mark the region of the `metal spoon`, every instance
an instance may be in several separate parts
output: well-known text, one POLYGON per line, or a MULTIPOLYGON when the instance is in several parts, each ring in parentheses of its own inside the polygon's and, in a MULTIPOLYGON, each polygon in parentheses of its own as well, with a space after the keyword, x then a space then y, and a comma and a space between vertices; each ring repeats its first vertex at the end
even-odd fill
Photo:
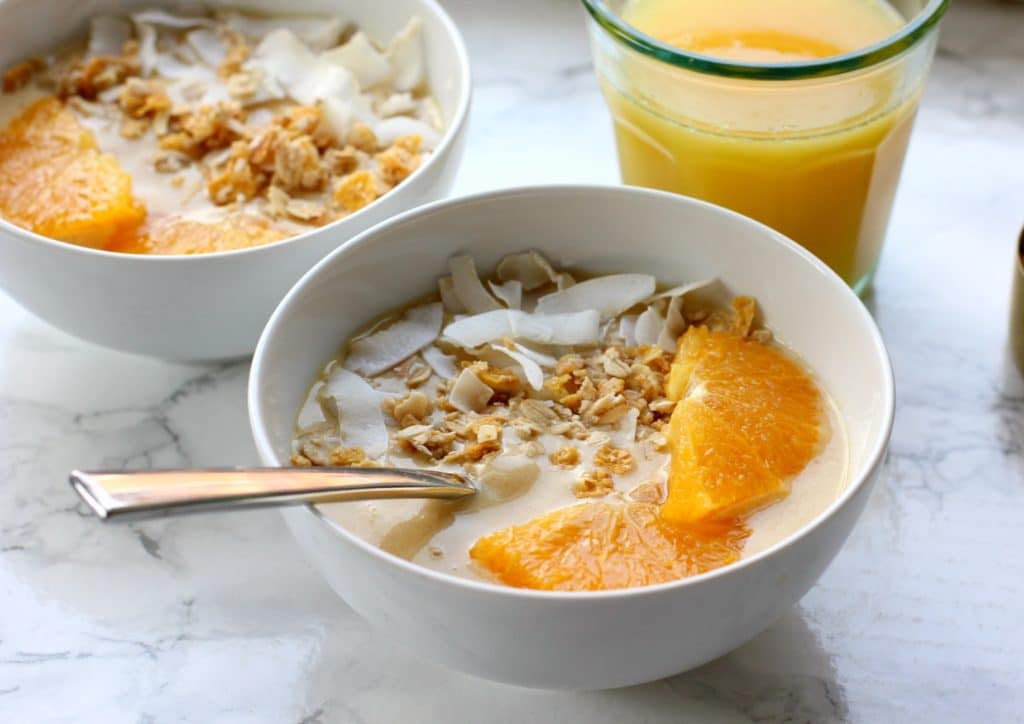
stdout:
POLYGON ((327 503, 373 499, 420 498, 459 499, 476 494, 476 487, 461 475, 433 471, 387 468, 278 468, 171 470, 118 472, 112 471, 72 471, 69 482, 79 495, 102 520, 148 518, 183 513, 311 503, 327 503))

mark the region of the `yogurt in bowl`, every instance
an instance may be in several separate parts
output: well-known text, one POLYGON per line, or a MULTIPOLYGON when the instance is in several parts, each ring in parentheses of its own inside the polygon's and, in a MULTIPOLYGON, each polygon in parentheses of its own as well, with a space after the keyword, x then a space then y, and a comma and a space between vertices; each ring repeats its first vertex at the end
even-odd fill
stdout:
POLYGON ((472 501, 374 501, 322 507, 325 514, 368 542, 422 566, 478 580, 549 590, 602 590, 654 584, 712 570, 760 551, 806 524, 833 501, 846 482, 847 446, 844 423, 830 396, 810 370, 761 323, 755 299, 741 295, 723 305, 724 286, 709 279, 658 291, 652 275, 625 273, 578 279, 534 250, 503 257, 492 277, 482 281, 470 256, 453 256, 437 293, 375 321, 324 366, 300 413, 290 463, 301 466, 357 465, 415 467, 460 473, 476 481, 480 492, 472 501))
MULTIPOLYGON (((525 246, 536 249, 558 269, 584 270, 594 276, 625 273, 649 275, 668 288, 715 277, 728 290, 756 298, 764 326, 797 354, 832 401, 845 433, 846 482, 836 481, 823 500, 802 513, 790 509, 783 518, 793 523, 723 567, 656 584, 597 591, 533 590, 431 567, 388 553, 335 520, 336 514, 315 507, 287 511, 288 526, 336 591, 377 629, 428 657, 464 671, 505 682, 544 688, 607 688, 653 680, 691 668, 733 649, 769 625, 811 587, 845 540, 877 476, 890 433, 893 405, 891 368, 875 326, 859 301, 834 273, 780 235, 744 217, 695 200, 640 189, 589 187, 539 187, 491 193, 428 206, 375 228, 319 264, 286 297, 266 329, 255 356, 250 383, 250 411, 257 448, 267 465, 288 465, 294 452, 296 412, 307 400, 311 382, 343 341, 355 337, 370 321, 434 292, 452 257, 468 254, 485 273, 525 246)), ((799 479, 789 499, 756 515, 769 515, 801 497, 799 479)), ((625 496, 636 487, 626 480, 612 480, 625 496)))

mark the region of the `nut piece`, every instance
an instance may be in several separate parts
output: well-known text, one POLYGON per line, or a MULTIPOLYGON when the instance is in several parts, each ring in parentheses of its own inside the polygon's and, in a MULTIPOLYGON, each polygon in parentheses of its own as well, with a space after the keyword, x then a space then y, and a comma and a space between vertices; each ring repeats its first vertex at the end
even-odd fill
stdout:
POLYGON ((513 429, 520 439, 526 441, 531 440, 537 436, 541 431, 538 426, 526 419, 519 418, 513 420, 510 424, 513 429))
POLYGON ((355 212, 371 203, 385 192, 374 174, 364 169, 352 173, 342 178, 335 187, 333 194, 335 200, 346 212, 355 212))
POLYGON ((415 388, 420 386, 427 382, 433 374, 433 370, 426 363, 416 358, 409 366, 405 376, 405 385, 410 388, 415 388))
POLYGON ((369 153, 373 153, 378 147, 378 141, 376 136, 367 123, 357 122, 353 126, 349 134, 348 143, 357 149, 369 153))
POLYGON ((387 399, 382 403, 382 408, 391 415, 403 427, 421 424, 432 411, 432 405, 429 399, 424 393, 414 389, 406 396, 397 400, 393 398, 387 399))
POLYGON ((566 468, 573 467, 579 463, 580 459, 580 454, 578 448, 571 446, 563 446, 551 454, 549 458, 553 464, 566 468))
POLYGON ((651 481, 642 483, 629 491, 629 497, 634 500, 641 502, 646 502, 658 504, 664 502, 664 491, 662 486, 658 483, 651 481))
POLYGON ((367 456, 365 452, 362 448, 335 447, 331 452, 329 458, 331 465, 342 467, 368 467, 374 464, 367 456))
POLYGON ((635 461, 631 452, 627 450, 614 447, 608 443, 597 450, 594 460, 594 464, 616 474, 625 474, 631 471, 635 468, 635 461))
POLYGON ((523 399, 516 408, 516 410, 520 416, 541 429, 545 428, 557 420, 558 416, 551 407, 539 400, 531 399, 523 399))
POLYGON ((385 182, 393 186, 406 179, 411 173, 417 169, 420 163, 419 149, 421 141, 420 136, 407 136, 397 139, 393 145, 386 150, 376 154, 375 159, 377 160, 380 174, 385 182))
POLYGON ((732 302, 732 307, 734 314, 731 331, 741 336, 746 336, 750 333, 754 320, 756 312, 756 302, 752 297, 746 296, 736 296, 732 302))
POLYGON ((478 462, 487 456, 501 451, 501 443, 495 439, 491 441, 471 443, 464 446, 461 450, 451 453, 444 458, 443 462, 448 463, 459 463, 478 462))
POLYGON ((491 424, 483 424, 478 427, 476 432, 477 442, 484 443, 492 442, 500 440, 501 432, 501 427, 491 424))
POLYGON ((133 77, 128 79, 121 89, 118 95, 118 104, 124 113, 136 119, 147 118, 152 118, 171 109, 171 101, 165 91, 163 84, 158 81, 152 80, 148 81, 133 77))
POLYGON ((605 470, 599 470, 585 473, 578 478, 573 488, 574 495, 578 498, 590 498, 603 497, 614 491, 614 483, 611 474, 605 470))
POLYGON ((317 147, 310 136, 305 135, 287 141, 277 146, 274 161, 274 175, 275 183, 288 192, 317 190, 322 186, 326 178, 317 147))
POLYGON ((630 405, 621 395, 611 394, 599 398, 584 412, 584 420, 590 424, 607 425, 614 424, 624 417, 630 409, 630 405))
POLYGON ((519 377, 511 370, 492 367, 487 362, 475 363, 471 366, 478 379, 499 394, 513 395, 519 391, 521 384, 519 377))
POLYGON ((455 439, 454 433, 440 431, 429 425, 414 425, 405 427, 393 435, 401 448, 410 453, 419 453, 435 460, 442 458, 450 453, 455 439))

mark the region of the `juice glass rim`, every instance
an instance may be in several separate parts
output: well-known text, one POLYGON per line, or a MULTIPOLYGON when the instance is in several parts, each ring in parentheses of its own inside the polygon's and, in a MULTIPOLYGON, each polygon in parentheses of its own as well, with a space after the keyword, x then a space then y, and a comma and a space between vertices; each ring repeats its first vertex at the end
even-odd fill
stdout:
POLYGON ((951 0, 929 0, 923 9, 895 33, 881 41, 848 53, 815 60, 777 63, 727 61, 713 56, 687 51, 660 41, 630 25, 608 6, 606 0, 581 0, 588 12, 605 31, 624 44, 650 57, 684 69, 725 77, 770 80, 796 80, 842 74, 878 64, 912 47, 935 27, 947 9, 951 0))

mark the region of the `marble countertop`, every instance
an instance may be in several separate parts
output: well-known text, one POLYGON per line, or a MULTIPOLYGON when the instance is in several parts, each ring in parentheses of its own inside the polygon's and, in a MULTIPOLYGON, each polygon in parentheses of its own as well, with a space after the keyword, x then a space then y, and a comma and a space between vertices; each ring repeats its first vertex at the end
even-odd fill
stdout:
MULTIPOLYGON (((1024 720, 1024 544, 1024 385, 1006 369, 1005 344, 1012 245, 1024 219, 1024 5, 994 0, 957 0, 950 13, 909 154, 872 306, 891 350, 898 381, 898 412, 888 469, 847 546, 804 600, 772 628, 732 654, 682 676, 630 689, 590 693, 535 692, 484 682, 427 664, 369 631, 307 564, 276 513, 266 511, 106 527, 89 518, 64 482, 72 467, 227 465, 255 462, 245 411, 246 362, 203 367, 165 364, 95 348, 47 327, 0 294, 0 720, 11 722, 315 722, 494 721, 676 722, 681 721, 910 722, 1024 720)), ((556 181, 617 182, 610 129, 591 69, 580 9, 574 0, 448 1, 465 34, 475 68, 476 91, 468 149, 455 194, 506 185, 556 181)))

